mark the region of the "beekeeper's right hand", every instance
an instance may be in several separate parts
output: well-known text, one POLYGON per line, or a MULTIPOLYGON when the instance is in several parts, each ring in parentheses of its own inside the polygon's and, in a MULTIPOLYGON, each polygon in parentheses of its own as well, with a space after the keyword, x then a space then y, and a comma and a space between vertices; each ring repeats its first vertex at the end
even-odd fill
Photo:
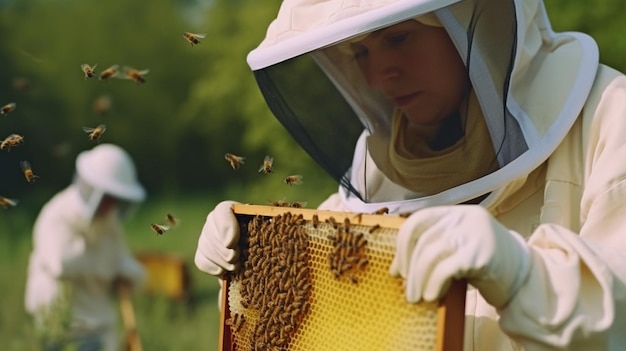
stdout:
POLYGON ((232 210, 232 205, 238 203, 233 201, 222 201, 208 215, 198 241, 198 245, 195 255, 195 265, 202 271, 208 274, 220 277, 227 271, 234 271, 239 255, 238 248, 238 242, 240 234, 239 225, 237 220, 232 210))

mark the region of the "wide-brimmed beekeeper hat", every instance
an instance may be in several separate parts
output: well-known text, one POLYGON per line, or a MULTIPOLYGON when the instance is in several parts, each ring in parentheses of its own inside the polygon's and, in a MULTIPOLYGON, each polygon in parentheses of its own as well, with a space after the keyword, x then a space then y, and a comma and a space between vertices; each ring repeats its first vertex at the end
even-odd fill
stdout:
POLYGON ((285 0, 260 45, 249 53, 247 60, 269 107, 277 118, 311 156, 338 181, 346 203, 354 210, 371 202, 367 189, 367 171, 358 166, 364 158, 370 158, 383 173, 389 168, 388 152, 394 108, 382 95, 368 87, 355 64, 341 49, 343 43, 388 26, 410 19, 423 19, 424 24, 442 26, 448 33, 467 69, 471 84, 485 119, 498 164, 497 171, 435 194, 414 194, 409 198, 396 199, 390 205, 414 209, 429 204, 458 203, 490 192, 531 171, 547 159, 568 132, 581 110, 592 85, 598 65, 598 50, 595 41, 585 34, 574 32, 557 33, 552 30, 542 0, 285 0), (356 146, 359 139, 366 147, 356 146))
MULTIPOLYGON (((92 218, 104 196, 108 195, 118 200, 118 206, 142 202, 146 196, 146 191, 139 181, 134 163, 130 155, 122 148, 114 144, 101 144, 91 149, 81 152, 76 159, 75 165, 76 173, 74 182, 78 186, 86 206, 86 218, 92 218)), ((127 206, 122 206, 125 212, 127 206)))

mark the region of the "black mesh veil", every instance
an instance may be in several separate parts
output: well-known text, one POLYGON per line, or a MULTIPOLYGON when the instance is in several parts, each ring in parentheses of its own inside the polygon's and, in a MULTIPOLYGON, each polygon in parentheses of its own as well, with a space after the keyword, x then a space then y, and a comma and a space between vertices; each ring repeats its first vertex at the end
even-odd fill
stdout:
MULTIPOLYGON (((357 139, 365 132, 368 138, 376 138, 388 142, 393 108, 388 101, 384 101, 359 78, 358 67, 348 58, 341 55, 338 45, 334 44, 253 72, 268 105, 275 116, 308 154, 349 192, 365 202, 377 202, 367 194, 367 169, 356 170, 353 161, 357 139), (355 181, 354 177, 364 178, 359 182, 355 181)), ((511 0, 475 0, 461 2, 433 11, 451 38, 466 66, 472 86, 484 115, 499 166, 503 167, 528 149, 519 124, 506 105, 517 47, 517 25, 515 3, 511 0)), ((383 148, 365 150, 364 144, 360 150, 366 153, 383 173, 388 166, 387 151, 383 148)))
POLYGON ((356 141, 363 130, 363 126, 353 110, 339 94, 327 94, 328 91, 337 91, 331 82, 309 55, 303 55, 282 63, 254 72, 258 84, 270 109, 282 124, 310 156, 327 172, 343 186, 359 197, 359 193, 350 183, 347 171, 350 167, 356 141))

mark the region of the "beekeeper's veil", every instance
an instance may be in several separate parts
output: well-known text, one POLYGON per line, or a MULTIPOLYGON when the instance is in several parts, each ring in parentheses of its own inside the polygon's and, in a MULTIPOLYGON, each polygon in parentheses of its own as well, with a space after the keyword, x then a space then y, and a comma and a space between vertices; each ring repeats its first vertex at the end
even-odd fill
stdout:
POLYGON ((391 209, 407 211, 430 205, 459 203, 496 190, 512 180, 530 172, 547 159, 564 137, 581 110, 594 78, 598 62, 596 43, 584 33, 556 33, 552 31, 541 0, 284 0, 277 17, 268 28, 265 40, 248 55, 248 62, 270 109, 301 146, 328 172, 339 181, 344 202, 351 210, 363 212, 382 206, 370 193, 366 158, 385 174, 389 172, 388 154, 393 106, 365 84, 354 62, 341 49, 341 43, 379 29, 413 18, 428 24, 434 21, 447 31, 467 68, 472 87, 485 120, 497 162, 496 170, 491 173, 433 194, 404 191, 400 197, 383 203, 391 209))

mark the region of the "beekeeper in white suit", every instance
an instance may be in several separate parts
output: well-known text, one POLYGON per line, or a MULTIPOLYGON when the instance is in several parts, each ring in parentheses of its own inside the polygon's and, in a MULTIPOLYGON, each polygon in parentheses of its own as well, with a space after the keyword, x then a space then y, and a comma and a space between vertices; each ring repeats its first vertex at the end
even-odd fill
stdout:
POLYGON ((62 350, 67 341, 80 351, 94 350, 111 351, 120 349, 117 331, 118 308, 114 303, 115 284, 125 283, 135 287, 141 286, 145 277, 144 269, 131 253, 125 242, 122 224, 125 217, 134 205, 144 200, 146 191, 138 181, 133 161, 126 151, 114 144, 102 144, 79 154, 75 164, 75 177, 72 184, 55 195, 42 209, 34 225, 33 240, 33 250, 30 256, 25 298, 26 310, 33 315, 38 328, 44 333, 58 327, 64 314, 68 313, 68 326, 56 340, 44 340, 44 350, 62 350), (70 310, 63 311, 64 306, 70 310))
MULTIPOLYGON (((387 206, 393 213, 412 213, 399 230, 395 255, 389 273, 406 279, 406 297, 409 302, 437 300, 445 293, 452 279, 463 278, 469 280, 466 308, 465 350, 623 350, 626 343, 626 78, 622 74, 600 63, 596 41, 581 32, 553 33, 542 0, 372 0, 368 1, 314 0, 285 0, 264 41, 248 55, 248 61, 270 108, 307 152, 340 182, 339 192, 330 196, 319 208, 365 213, 387 206)), ((239 230, 228 201, 222 202, 209 214, 198 242, 195 261, 200 270, 218 276, 236 267, 239 230)))

